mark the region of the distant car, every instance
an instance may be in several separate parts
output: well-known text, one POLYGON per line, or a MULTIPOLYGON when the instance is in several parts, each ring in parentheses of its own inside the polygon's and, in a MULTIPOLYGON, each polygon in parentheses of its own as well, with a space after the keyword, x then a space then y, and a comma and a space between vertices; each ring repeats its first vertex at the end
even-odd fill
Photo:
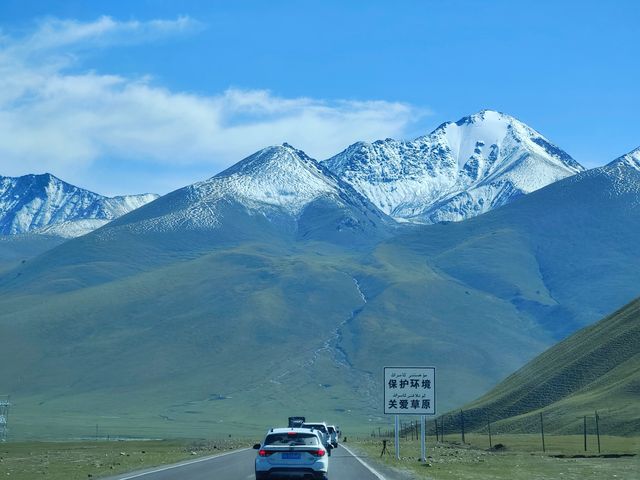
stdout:
POLYGON ((263 480, 283 476, 288 477, 313 478, 317 480, 327 480, 327 476, 329 464, 328 455, 319 431, 306 428, 274 428, 268 432, 262 444, 256 444, 253 448, 259 450, 255 462, 255 480, 263 480))
POLYGON ((302 426, 302 428, 309 428, 321 432, 321 437, 323 444, 327 449, 328 455, 331 456, 331 451, 333 447, 331 442, 330 435, 326 423, 322 422, 305 422, 302 426))
POLYGON ((330 438, 330 441, 334 449, 338 447, 339 433, 336 427, 332 425, 328 425, 327 427, 330 438))

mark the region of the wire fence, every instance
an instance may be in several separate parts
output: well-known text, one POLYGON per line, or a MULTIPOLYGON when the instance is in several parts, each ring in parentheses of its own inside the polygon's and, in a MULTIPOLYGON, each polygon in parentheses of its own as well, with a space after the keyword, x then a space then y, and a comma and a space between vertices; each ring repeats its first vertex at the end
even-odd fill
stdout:
MULTIPOLYGON (((451 443, 498 450, 507 449, 538 451, 545 453, 559 453, 566 452, 577 453, 602 454, 618 451, 623 453, 640 451, 640 430, 637 419, 595 410, 591 412, 572 415, 565 412, 561 415, 541 412, 514 418, 502 418, 486 415, 484 421, 474 412, 460 410, 427 421, 425 433, 430 442, 451 443)), ((400 438, 405 441, 416 441, 420 439, 421 432, 419 419, 400 422, 400 438)), ((377 427, 371 433, 372 438, 392 439, 395 434, 393 428, 377 427)))

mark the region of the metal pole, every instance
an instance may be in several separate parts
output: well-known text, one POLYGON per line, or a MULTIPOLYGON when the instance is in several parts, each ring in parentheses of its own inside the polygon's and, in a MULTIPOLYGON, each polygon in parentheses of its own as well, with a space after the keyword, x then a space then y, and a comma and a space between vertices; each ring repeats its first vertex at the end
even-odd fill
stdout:
POLYGON ((597 411, 596 409, 595 414, 596 429, 597 439, 598 449, 598 453, 601 453, 600 437, 599 428, 599 416, 597 411))
POLYGON ((491 425, 489 417, 487 417, 488 431, 489 436, 489 440, 490 448, 492 448, 492 440, 491 429, 491 425))
POLYGON ((436 418, 435 423, 435 428, 436 442, 440 441, 439 440, 439 437, 438 422, 436 418))
POLYGON ((583 425, 584 445, 584 450, 586 453, 587 449, 587 419, 586 414, 583 418, 583 425))
POLYGON ((400 461, 400 452, 399 431, 399 415, 395 415, 395 451, 396 459, 400 461))
POLYGON ((422 461, 426 463, 426 418, 423 414, 421 417, 421 455, 422 461))
POLYGON ((464 414, 462 410, 460 412, 461 422, 461 426, 462 442, 463 444, 467 443, 465 441, 465 433, 464 414))

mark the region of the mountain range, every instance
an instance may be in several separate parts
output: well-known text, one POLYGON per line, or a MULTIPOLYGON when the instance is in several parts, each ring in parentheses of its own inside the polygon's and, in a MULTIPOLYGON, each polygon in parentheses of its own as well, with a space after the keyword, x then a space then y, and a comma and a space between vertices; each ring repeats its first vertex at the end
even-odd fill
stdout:
POLYGON ((339 170, 337 160, 317 161, 288 145, 265 148, 214 177, 169 193, 80 237, 61 242, 48 235, 45 243, 18 247, 35 235, 15 235, 11 242, 0 242, 0 307, 0 364, 13 366, 0 372, 0 383, 10 391, 23 412, 17 431, 21 436, 79 435, 97 420, 115 435, 203 435, 218 432, 250 432, 281 421, 286 412, 317 414, 353 428, 385 421, 380 414, 382 366, 432 364, 438 367, 440 411, 470 401, 559 340, 625 304, 638 295, 640 260, 636 253, 640 235, 640 174, 637 150, 601 168, 587 171, 529 129, 525 139, 519 126, 504 127, 505 136, 487 136, 474 122, 514 123, 510 117, 487 110, 456 124, 446 124, 439 130, 466 129, 497 154, 465 153, 461 147, 451 159, 469 158, 463 167, 450 170, 449 186, 438 198, 439 205, 460 194, 456 185, 467 185, 469 191, 495 192, 497 196, 468 195, 498 208, 459 210, 465 221, 435 223, 427 204, 406 210, 379 206, 383 186, 368 188, 339 170), (564 178, 524 195, 537 178, 564 178), (540 164, 543 172, 527 177, 525 164, 540 164), (464 168, 470 162, 477 164, 476 183, 464 168))
MULTIPOLYGON (((424 223, 465 220, 506 204, 519 196, 584 170, 576 161, 537 132, 509 115, 489 110, 485 110, 455 122, 445 123, 428 135, 409 141, 382 140, 371 143, 358 142, 330 159, 319 162, 288 145, 266 148, 206 182, 195 185, 195 189, 208 189, 209 198, 231 198, 236 194, 249 210, 265 209, 297 216, 311 201, 332 196, 362 204, 367 201, 376 207, 368 206, 364 209, 378 217, 387 216, 399 222, 424 223), (260 160, 267 157, 271 159, 262 165, 260 160)), ((49 174, 13 178, 0 176, 0 234, 17 234, 31 232, 70 237, 80 236, 157 198, 151 194, 107 198, 68 184, 49 174)), ((197 223, 200 217, 196 216, 188 221, 197 223)), ((200 212, 202 219, 210 215, 200 212)))
POLYGON ((28 175, 18 177, 0 177, 0 234, 21 234, 30 232, 67 237, 75 237, 97 228, 159 197, 154 194, 131 195, 114 197, 106 197, 69 184, 50 174, 28 175))

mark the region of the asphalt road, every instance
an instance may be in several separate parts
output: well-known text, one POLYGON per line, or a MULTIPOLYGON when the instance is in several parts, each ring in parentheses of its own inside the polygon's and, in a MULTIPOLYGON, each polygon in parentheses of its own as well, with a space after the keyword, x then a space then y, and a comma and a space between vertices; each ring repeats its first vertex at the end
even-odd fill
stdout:
MULTIPOLYGON (((257 452, 252 449, 247 449, 181 463, 163 467, 111 477, 105 480, 225 480, 254 480, 254 460, 257 452)), ((366 466, 346 448, 342 445, 332 452, 329 467, 329 480, 387 480, 383 475, 366 466)))

